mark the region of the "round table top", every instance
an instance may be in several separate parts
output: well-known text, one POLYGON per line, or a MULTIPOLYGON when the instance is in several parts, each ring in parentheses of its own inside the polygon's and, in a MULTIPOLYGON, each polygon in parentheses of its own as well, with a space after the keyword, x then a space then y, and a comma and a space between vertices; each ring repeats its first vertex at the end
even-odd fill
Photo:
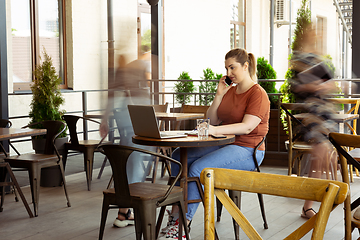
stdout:
POLYGON ((225 134, 226 138, 216 138, 209 136, 208 139, 203 140, 199 140, 197 136, 191 136, 174 138, 160 139, 145 137, 143 137, 135 135, 132 138, 133 143, 141 145, 154 146, 180 147, 198 147, 213 146, 230 144, 234 142, 235 140, 235 135, 226 135, 225 134))

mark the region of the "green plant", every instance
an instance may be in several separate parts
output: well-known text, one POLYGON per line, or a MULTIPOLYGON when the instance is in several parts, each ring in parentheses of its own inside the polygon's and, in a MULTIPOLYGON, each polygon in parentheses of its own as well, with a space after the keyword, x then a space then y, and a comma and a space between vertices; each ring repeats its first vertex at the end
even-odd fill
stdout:
MULTIPOLYGON (((193 83, 193 81, 180 81, 176 83, 174 89, 177 94, 175 96, 176 101, 181 104, 185 104, 189 102, 190 102, 190 95, 185 95, 180 93, 193 93, 196 89, 193 83)), ((178 78, 178 80, 192 80, 189 75, 188 72, 185 72, 183 71, 178 78)))
MULTIPOLYGON (((219 82, 215 82, 201 81, 199 87, 199 93, 211 93, 216 93, 217 87, 217 83, 219 82)), ((206 68, 208 69, 203 70, 203 77, 201 77, 201 79, 206 80, 215 80, 215 79, 219 80, 222 76, 222 74, 215 74, 210 68, 206 68)), ((199 105, 210 105, 213 100, 215 96, 216 95, 202 95, 200 94, 199 99, 199 105)))
MULTIPOLYGON (((53 65, 51 57, 47 53, 44 47, 44 59, 41 64, 37 65, 34 72, 34 80, 33 84, 31 88, 33 96, 30 106, 31 109, 29 114, 30 120, 30 124, 46 120, 58 120, 62 121, 62 116, 65 112, 64 110, 60 110, 60 106, 64 103, 64 98, 63 98, 59 87, 62 81, 56 73, 55 67, 53 65)), ((58 137, 63 137, 67 136, 65 131, 58 137)), ((39 128, 42 126, 34 126, 34 128, 39 128)))
MULTIPOLYGON (((261 57, 257 58, 257 75, 258 79, 276 79, 277 75, 276 76, 276 72, 273 68, 264 57, 261 57)), ((259 85, 262 86, 267 93, 278 93, 278 90, 275 88, 276 82, 259 82, 259 85)), ((277 108, 278 98, 278 96, 273 95, 269 97, 271 103, 271 107, 272 109, 277 108)))

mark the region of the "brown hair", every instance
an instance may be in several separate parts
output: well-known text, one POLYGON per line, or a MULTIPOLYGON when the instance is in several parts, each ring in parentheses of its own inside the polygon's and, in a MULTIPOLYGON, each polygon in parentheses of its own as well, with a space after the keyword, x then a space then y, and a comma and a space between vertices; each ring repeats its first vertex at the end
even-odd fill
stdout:
POLYGON ((257 81, 256 70, 256 62, 255 57, 252 53, 248 53, 245 49, 237 48, 229 51, 225 56, 225 60, 230 59, 228 58, 233 58, 239 63, 243 66, 246 63, 244 62, 248 62, 249 66, 248 69, 250 77, 255 81, 257 81))

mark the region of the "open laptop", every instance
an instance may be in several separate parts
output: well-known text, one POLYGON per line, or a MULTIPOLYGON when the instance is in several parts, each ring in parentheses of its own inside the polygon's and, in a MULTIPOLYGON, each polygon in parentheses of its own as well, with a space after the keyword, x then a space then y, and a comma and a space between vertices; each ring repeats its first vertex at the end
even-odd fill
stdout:
POLYGON ((159 131, 158 123, 153 106, 145 105, 128 105, 128 108, 133 128, 135 134, 139 136, 154 138, 169 138, 186 137, 187 135, 183 133, 167 131, 159 131))

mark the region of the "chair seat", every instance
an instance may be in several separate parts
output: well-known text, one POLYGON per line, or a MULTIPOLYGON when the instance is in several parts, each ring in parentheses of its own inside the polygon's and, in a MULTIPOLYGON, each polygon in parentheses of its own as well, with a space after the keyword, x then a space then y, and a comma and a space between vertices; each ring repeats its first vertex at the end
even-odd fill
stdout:
MULTIPOLYGON (((293 145, 293 150, 309 150, 309 152, 312 148, 313 147, 309 144, 305 142, 295 142, 293 145)), ((286 149, 288 149, 289 141, 290 140, 286 140, 285 143, 286 149)))
MULTIPOLYGON (((137 182, 139 183, 134 183, 129 185, 129 187, 130 193, 133 198, 137 198, 140 200, 150 200, 159 198, 164 196, 169 187, 168 185, 151 183, 145 182, 137 182)), ((170 194, 182 193, 183 189, 180 187, 175 186, 171 192, 170 194)), ((116 189, 113 188, 103 191, 104 194, 108 194, 110 195, 115 194, 115 190, 116 189)))
POLYGON ((59 160, 57 155, 41 154, 24 154, 17 156, 17 155, 5 158, 5 161, 10 163, 11 166, 15 167, 15 166, 17 162, 21 162, 21 164, 25 162, 38 162, 55 161, 53 160, 57 161, 59 160))
MULTIPOLYGON (((99 144, 99 140, 79 140, 78 143, 79 141, 79 145, 88 147, 91 146, 97 147, 99 144)), ((104 141, 103 144, 107 144, 112 143, 108 141, 104 141)), ((71 146, 71 142, 67 142, 66 144, 71 146)))
POLYGON ((356 227, 356 228, 360 228, 360 208, 358 207, 356 208, 355 209, 351 211, 351 217, 352 215, 351 221, 352 229, 356 227))

